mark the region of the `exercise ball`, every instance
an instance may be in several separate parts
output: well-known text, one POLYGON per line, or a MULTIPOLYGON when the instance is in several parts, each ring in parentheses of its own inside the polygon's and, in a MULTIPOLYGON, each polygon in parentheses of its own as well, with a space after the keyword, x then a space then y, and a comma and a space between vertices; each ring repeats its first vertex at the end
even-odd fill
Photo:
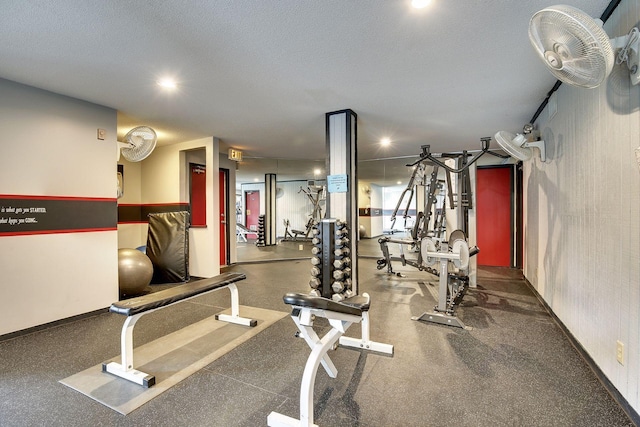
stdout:
POLYGON ((151 261, 147 255, 136 249, 118 249, 118 274, 120 294, 130 296, 141 294, 151 281, 153 274, 153 266, 151 261))
POLYGON ((364 225, 360 225, 359 228, 359 237, 360 239, 365 238, 367 233, 364 225))

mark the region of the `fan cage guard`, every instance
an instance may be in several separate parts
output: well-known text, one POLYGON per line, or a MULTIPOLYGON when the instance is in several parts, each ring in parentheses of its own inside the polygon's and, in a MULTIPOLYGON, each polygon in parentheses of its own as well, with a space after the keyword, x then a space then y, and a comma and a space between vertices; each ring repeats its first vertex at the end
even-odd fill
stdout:
POLYGON ((575 86, 590 88, 596 87, 602 83, 611 71, 614 61, 614 52, 608 36, 596 20, 577 8, 565 5, 556 5, 542 10, 534 14, 529 24, 529 38, 536 51, 553 75, 562 81, 575 86))
POLYGON ((149 156, 156 146, 157 137, 156 133, 151 127, 141 126, 131 130, 126 134, 125 139, 126 147, 123 147, 121 151, 123 156, 129 161, 139 161, 144 159, 149 156))

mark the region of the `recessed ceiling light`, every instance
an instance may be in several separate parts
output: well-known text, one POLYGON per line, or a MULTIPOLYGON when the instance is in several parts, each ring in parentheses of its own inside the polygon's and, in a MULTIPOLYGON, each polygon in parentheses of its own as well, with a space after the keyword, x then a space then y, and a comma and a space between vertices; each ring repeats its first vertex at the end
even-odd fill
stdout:
POLYGON ((391 142, 390 138, 383 138, 380 140, 380 144, 383 146, 389 146, 391 142))
POLYGON ((315 168, 314 171, 314 175, 319 175, 321 174, 321 170, 319 168, 315 168))
POLYGON ((254 178, 254 182, 260 182, 260 179, 258 178, 254 178))
POLYGON ((172 78, 167 77, 161 79, 157 81, 157 84, 163 88, 169 90, 174 90, 177 88, 177 84, 175 80, 172 78))
POLYGON ((417 9, 421 9, 427 6, 432 1, 430 0, 412 0, 411 3, 412 7, 413 7, 417 9))
POLYGON ((397 181, 397 183, 398 185, 402 184, 402 181, 397 181))

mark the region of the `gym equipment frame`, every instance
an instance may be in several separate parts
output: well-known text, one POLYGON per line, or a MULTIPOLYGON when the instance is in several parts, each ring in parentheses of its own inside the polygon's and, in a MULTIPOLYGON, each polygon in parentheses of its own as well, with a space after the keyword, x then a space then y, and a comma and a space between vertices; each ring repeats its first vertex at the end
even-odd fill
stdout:
POLYGON ((419 316, 414 316, 411 320, 421 320, 456 327, 465 328, 464 323, 455 316, 455 307, 462 299, 468 288, 468 276, 464 274, 460 275, 450 274, 448 270, 450 261, 457 268, 463 271, 467 270, 469 265, 469 258, 479 252, 476 246, 470 250, 467 244, 466 237, 461 230, 456 230, 451 235, 449 243, 442 243, 438 252, 432 241, 427 238, 423 240, 421 247, 422 258, 427 266, 440 262, 439 274, 438 302, 433 311, 424 313, 419 316))
MULTIPOLYGON (((429 321, 446 325, 464 328, 465 326, 454 314, 455 307, 462 299, 469 285, 469 277, 468 273, 469 257, 479 253, 477 246, 469 250, 467 239, 469 210, 473 208, 472 188, 469 167, 488 151, 490 138, 481 138, 482 150, 469 158, 470 154, 465 151, 461 153, 439 155, 440 158, 456 159, 458 167, 452 168, 431 154, 428 145, 422 146, 422 152, 418 160, 408 165, 414 168, 407 187, 402 193, 391 218, 392 228, 406 192, 410 194, 402 218, 408 218, 408 211, 417 186, 425 185, 425 200, 423 211, 418 214, 409 239, 398 239, 384 236, 378 240, 383 257, 376 262, 379 270, 387 266, 387 273, 401 275, 393 272, 392 261, 400 261, 403 266, 409 265, 421 271, 427 271, 439 277, 438 303, 432 312, 426 312, 411 319, 429 321), (447 192, 450 208, 457 210, 458 225, 462 229, 452 232, 448 243, 442 239, 443 229, 443 218, 438 218, 436 193, 439 184, 437 176, 440 167, 444 168, 446 173, 447 192), (389 242, 399 244, 400 257, 392 257, 388 247, 389 242), (404 245, 417 253, 417 259, 405 258, 404 245), (426 165, 432 165, 432 170, 428 184, 425 173, 426 165), (453 173, 458 174, 457 191, 453 192, 453 173), (449 272, 450 261, 459 270, 458 274, 449 272), (429 230, 435 205, 436 214, 432 230, 429 230), (439 261, 439 269, 430 268, 439 261)), ((445 209, 446 200, 440 211, 445 209)))

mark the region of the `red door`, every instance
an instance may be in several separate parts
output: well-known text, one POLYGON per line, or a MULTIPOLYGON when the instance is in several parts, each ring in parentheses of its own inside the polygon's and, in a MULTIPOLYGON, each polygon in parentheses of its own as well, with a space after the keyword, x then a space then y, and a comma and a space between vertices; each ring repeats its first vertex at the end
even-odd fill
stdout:
POLYGON ((495 168, 478 168, 476 183, 477 209, 477 243, 479 248, 478 265, 509 267, 512 265, 512 179, 512 167, 497 167, 495 168))
MULTIPOLYGON (((245 194, 245 224, 247 228, 257 231, 259 215, 260 215, 260 191, 246 191, 245 194)), ((257 238, 257 234, 253 237, 257 238)))
POLYGON ((206 227, 206 166, 198 164, 190 163, 190 167, 191 175, 190 179, 191 185, 190 203, 191 213, 191 227, 206 227))
POLYGON ((227 221, 228 205, 228 170, 220 169, 219 172, 219 195, 220 217, 220 265, 223 266, 228 264, 227 250, 228 242, 228 225, 227 221))

